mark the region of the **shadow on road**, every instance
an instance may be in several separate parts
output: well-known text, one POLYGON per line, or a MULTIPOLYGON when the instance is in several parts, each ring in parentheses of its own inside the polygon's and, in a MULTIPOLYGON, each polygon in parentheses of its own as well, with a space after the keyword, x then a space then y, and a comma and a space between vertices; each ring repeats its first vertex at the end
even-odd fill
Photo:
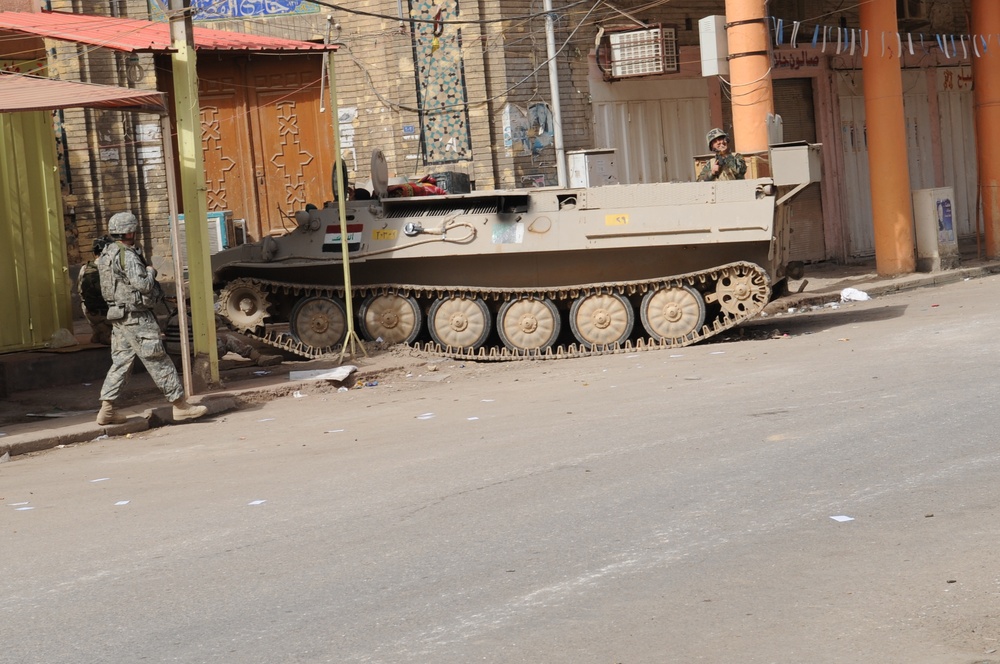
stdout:
POLYGON ((751 339, 778 338, 785 335, 794 336, 805 334, 811 334, 844 326, 894 319, 903 316, 908 305, 895 305, 878 307, 860 308, 856 305, 842 305, 843 308, 825 308, 754 319, 745 323, 728 333, 716 338, 721 342, 751 339))

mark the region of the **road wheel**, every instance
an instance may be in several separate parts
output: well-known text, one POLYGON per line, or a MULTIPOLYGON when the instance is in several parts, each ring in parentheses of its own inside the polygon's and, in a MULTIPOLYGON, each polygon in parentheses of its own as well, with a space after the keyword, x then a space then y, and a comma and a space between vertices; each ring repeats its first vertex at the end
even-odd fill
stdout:
POLYGON ((501 340, 508 349, 516 352, 544 350, 553 346, 558 338, 561 327, 559 311, 550 298, 521 297, 504 303, 498 313, 497 329, 501 340))
POLYGON ((571 331, 579 342, 588 347, 598 347, 624 343, 630 336, 634 326, 634 313, 631 303, 623 295, 615 293, 596 293, 582 296, 575 300, 571 308, 569 318, 571 331))
POLYGON ((437 299, 433 302, 428 313, 428 329, 434 342, 445 348, 449 347, 463 350, 478 349, 484 344, 490 332, 492 321, 490 312, 485 302, 480 298, 453 295, 437 299))
POLYGON ((371 295, 364 300, 359 311, 361 330, 366 338, 373 341, 380 338, 387 344, 394 344, 398 343, 411 344, 416 340, 423 324, 423 315, 415 298, 396 294, 385 294, 383 295, 371 295))
POLYGON ((706 314, 705 303, 699 291, 689 286, 677 286, 648 291, 641 301, 640 311, 642 324, 648 333, 659 340, 686 339, 700 330, 704 323, 706 314))
POLYGON ((347 323, 345 308, 341 302, 330 297, 316 296, 302 299, 293 307, 290 318, 290 332, 296 340, 315 349, 328 348, 342 343, 346 335, 347 323))

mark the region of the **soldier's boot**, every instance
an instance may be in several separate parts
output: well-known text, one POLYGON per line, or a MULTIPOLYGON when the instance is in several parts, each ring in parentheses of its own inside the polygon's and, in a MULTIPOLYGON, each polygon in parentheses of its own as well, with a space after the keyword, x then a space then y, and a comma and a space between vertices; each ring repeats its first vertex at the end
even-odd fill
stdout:
POLYGON ((250 359, 254 361, 257 366, 264 367, 277 365, 283 363, 283 357, 279 355, 263 354, 256 350, 251 351, 250 359))
POLYGON ((196 419, 206 414, 207 410, 207 406, 189 404, 183 397, 172 402, 173 409, 172 413, 174 421, 183 421, 192 419, 196 419))
POLYGON ((102 401, 102 405, 97 416, 96 423, 102 426, 113 424, 121 424, 127 422, 127 417, 119 412, 115 411, 112 401, 102 401))

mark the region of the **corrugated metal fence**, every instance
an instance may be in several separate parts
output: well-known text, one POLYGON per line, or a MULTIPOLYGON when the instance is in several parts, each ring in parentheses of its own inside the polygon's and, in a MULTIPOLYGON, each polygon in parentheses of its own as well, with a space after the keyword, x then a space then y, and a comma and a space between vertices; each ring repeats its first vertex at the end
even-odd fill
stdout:
POLYGON ((58 328, 72 328, 71 295, 60 187, 57 173, 55 145, 50 112, 0 113, 0 293, 0 353, 44 347, 58 328))

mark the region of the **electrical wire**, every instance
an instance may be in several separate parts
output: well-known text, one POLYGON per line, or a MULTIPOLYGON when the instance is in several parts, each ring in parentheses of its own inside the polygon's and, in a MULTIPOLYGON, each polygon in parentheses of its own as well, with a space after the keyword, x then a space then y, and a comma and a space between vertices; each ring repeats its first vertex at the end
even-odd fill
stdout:
MULTIPOLYGON (((550 12, 531 13, 527 15, 489 19, 467 20, 450 20, 422 19, 410 17, 394 16, 354 9, 321 0, 310 0, 314 4, 356 15, 364 16, 405 23, 428 23, 438 25, 481 25, 528 19, 544 16, 550 12)), ((586 4, 591 0, 576 0, 562 9, 568 9, 580 5, 586 4)))
MULTIPOLYGON (((389 100, 375 88, 374 78, 365 64, 351 53, 349 47, 347 55, 363 73, 368 84, 369 89, 384 105, 393 110, 427 114, 442 114, 449 113, 462 108, 479 108, 506 97, 513 91, 518 88, 540 71, 544 67, 548 65, 550 58, 545 59, 535 67, 526 75, 502 91, 490 97, 474 102, 463 101, 437 106, 433 109, 426 109, 407 105, 389 100)), ((597 0, 586 14, 583 19, 572 31, 555 53, 553 58, 557 57, 567 46, 575 35, 585 24, 586 20, 605 0, 597 0)), ((542 16, 546 14, 542 13, 533 16, 542 16)))

